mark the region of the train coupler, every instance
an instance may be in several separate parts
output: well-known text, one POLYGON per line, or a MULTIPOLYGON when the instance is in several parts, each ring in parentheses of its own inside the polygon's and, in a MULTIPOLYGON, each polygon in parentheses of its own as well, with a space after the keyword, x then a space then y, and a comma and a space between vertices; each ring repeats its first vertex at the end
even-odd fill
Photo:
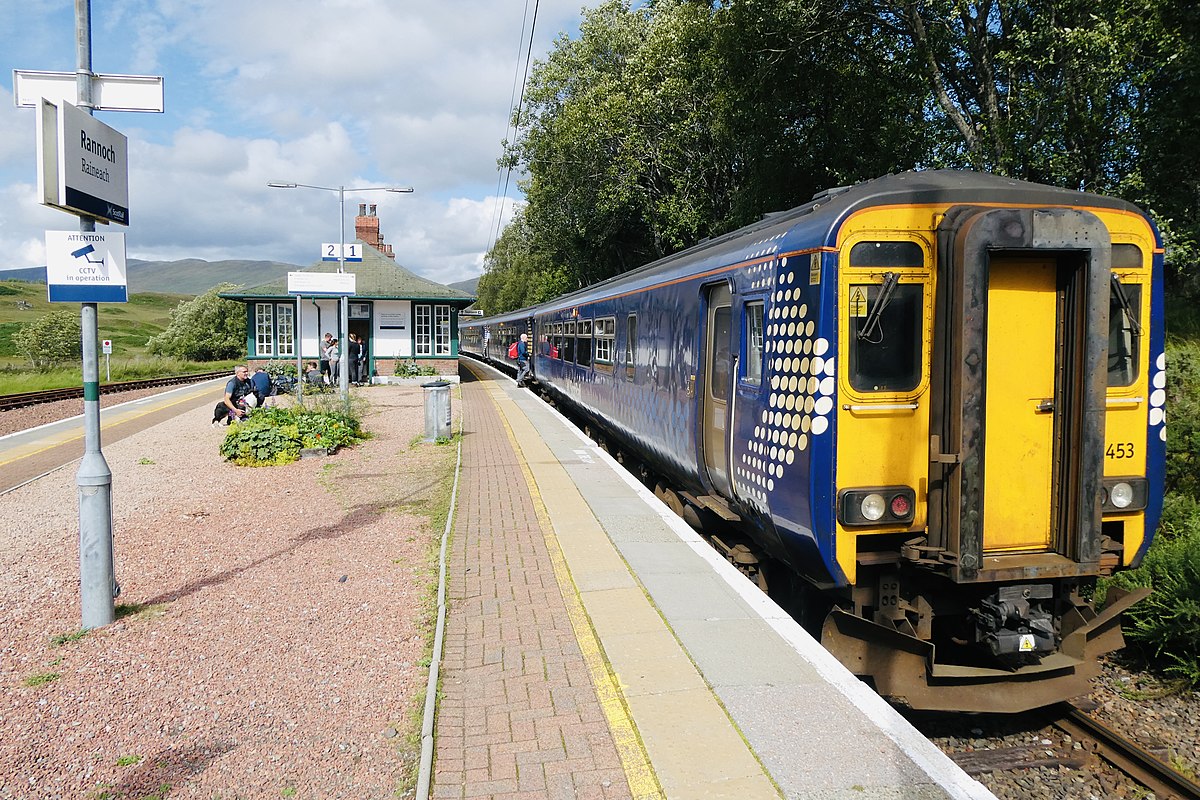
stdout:
POLYGON ((979 606, 972 610, 976 625, 976 641, 986 645, 994 656, 1003 658, 1017 656, 1035 656, 1054 652, 1058 649, 1059 639, 1056 632, 1053 614, 1043 606, 1043 601, 1053 602, 1055 588, 1050 584, 1028 584, 1002 587, 995 593, 982 599, 979 606))

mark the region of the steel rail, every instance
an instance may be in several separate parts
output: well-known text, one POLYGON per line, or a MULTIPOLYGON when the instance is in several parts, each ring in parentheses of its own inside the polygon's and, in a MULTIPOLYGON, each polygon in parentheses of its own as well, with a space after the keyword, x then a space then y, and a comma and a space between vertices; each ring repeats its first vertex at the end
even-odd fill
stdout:
MULTIPOLYGON (((231 375, 230 369, 220 371, 167 376, 148 379, 100 384, 100 394, 109 394, 155 387, 191 383, 231 375)), ((60 400, 83 398, 83 387, 74 387, 0 395, 0 412, 60 400)))
POLYGON ((1063 703, 1063 714, 1053 724, 1078 741, 1094 742, 1096 754, 1133 779, 1153 792, 1159 800, 1200 800, 1200 785, 1180 773, 1131 740, 1069 703, 1063 703))

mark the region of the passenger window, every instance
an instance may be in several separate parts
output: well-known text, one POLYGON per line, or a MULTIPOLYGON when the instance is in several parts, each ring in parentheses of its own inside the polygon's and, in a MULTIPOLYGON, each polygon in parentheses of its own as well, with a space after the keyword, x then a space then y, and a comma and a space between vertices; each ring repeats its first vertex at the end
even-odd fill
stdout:
POLYGON ((1123 283, 1114 277, 1110 285, 1109 350, 1108 356, 1107 385, 1111 387, 1123 387, 1131 385, 1138 376, 1138 356, 1140 335, 1141 285, 1134 283, 1123 283))
POLYGON ((762 374, 764 331, 763 325, 764 311, 764 306, 763 302, 746 303, 745 323, 746 327, 744 339, 746 343, 746 354, 744 376, 745 381, 756 385, 761 384, 762 374))
POLYGON ((562 357, 564 361, 574 363, 575 359, 575 328, 576 326, 574 321, 568 321, 564 323, 564 338, 562 350, 562 357))
POLYGON ((578 324, 578 334, 576 356, 578 365, 583 366, 590 366, 592 355, 592 320, 580 320, 578 324))
POLYGON ((922 284, 899 284, 895 273, 888 273, 882 284, 854 284, 849 287, 847 310, 850 316, 849 377, 852 388, 865 392, 901 392, 914 390, 920 384, 923 322, 923 288, 922 284))
POLYGON ((636 364, 635 360, 637 336, 637 316, 632 314, 627 317, 627 325, 625 349, 626 378, 631 380, 635 377, 636 364))
POLYGON ((713 398, 726 401, 729 397, 731 365, 730 340, 731 320, 730 307, 726 306, 715 310, 710 341, 713 341, 712 366, 712 375, 710 383, 710 393, 713 398))

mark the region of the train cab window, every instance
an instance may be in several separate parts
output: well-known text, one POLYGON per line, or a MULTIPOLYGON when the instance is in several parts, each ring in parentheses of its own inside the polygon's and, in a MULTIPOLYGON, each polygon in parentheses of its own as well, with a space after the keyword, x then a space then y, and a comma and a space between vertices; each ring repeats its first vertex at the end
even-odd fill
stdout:
POLYGON ((853 389, 865 392, 905 392, 916 388, 920 384, 922 370, 923 286, 919 284, 900 284, 895 273, 888 273, 882 283, 850 285, 846 312, 850 315, 849 378, 853 389))
POLYGON ((1108 375, 1107 386, 1112 387, 1130 386, 1138 376, 1138 362, 1139 342, 1142 332, 1140 322, 1141 298, 1141 288, 1139 284, 1122 282, 1114 276, 1110 287, 1108 375))
POLYGON ((560 350, 562 359, 567 362, 574 363, 575 359, 575 333, 576 323, 572 320, 564 323, 564 335, 563 344, 560 350))
POLYGON ((745 324, 746 328, 744 338, 746 350, 745 364, 743 372, 743 380, 748 383, 761 384, 764 346, 764 329, 763 325, 764 313, 764 303, 760 301, 745 304, 745 324))
POLYGON ((852 246, 849 259, 851 267, 903 267, 920 268, 924 266, 924 255, 920 246, 913 241, 863 241, 852 246))
POLYGON ((631 313, 627 318, 626 323, 625 360, 626 378, 630 380, 634 380, 636 369, 635 356, 636 352, 637 334, 637 316, 631 313))
POLYGON ((576 361, 579 366, 590 366, 592 361, 592 353, 593 341, 592 336, 593 328, 593 324, 592 320, 580 320, 577 327, 576 361))
MULTIPOLYGON (((1108 375, 1107 386, 1112 387, 1130 386, 1138 376, 1138 357, 1140 336, 1142 335, 1141 318, 1142 287, 1139 283, 1120 280, 1114 272, 1110 282, 1110 301, 1108 375)), ((1111 263, 1113 269, 1141 269, 1143 265, 1142 251, 1137 245, 1117 243, 1112 246, 1111 263)))

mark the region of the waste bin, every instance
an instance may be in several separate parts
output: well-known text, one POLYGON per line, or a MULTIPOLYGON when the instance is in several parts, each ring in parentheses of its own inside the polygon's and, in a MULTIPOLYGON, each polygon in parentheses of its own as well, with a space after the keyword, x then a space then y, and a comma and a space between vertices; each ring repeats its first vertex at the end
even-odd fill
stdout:
POLYGON ((451 402, 450 383, 442 380, 421 384, 424 391, 425 430, 425 442, 433 442, 440 438, 449 439, 451 435, 451 402))

